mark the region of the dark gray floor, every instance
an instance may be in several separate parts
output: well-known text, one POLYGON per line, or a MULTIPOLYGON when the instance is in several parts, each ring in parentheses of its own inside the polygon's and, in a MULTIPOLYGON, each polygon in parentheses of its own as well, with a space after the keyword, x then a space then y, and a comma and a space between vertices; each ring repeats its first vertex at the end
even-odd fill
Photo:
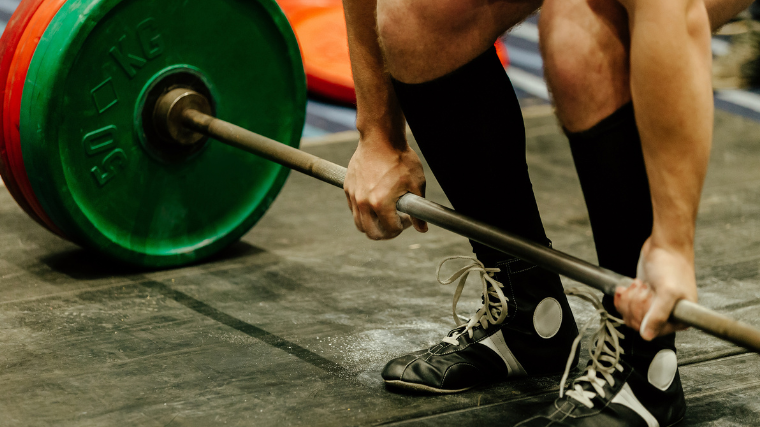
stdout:
MULTIPOLYGON (((453 324, 450 314, 452 289, 437 285, 434 276, 438 260, 449 255, 470 253, 466 239, 432 227, 426 235, 409 232, 390 242, 371 242, 355 231, 341 191, 295 173, 266 217, 242 241, 208 263, 175 270, 145 273, 120 267, 54 237, 27 218, 2 188, 0 201, 0 425, 152 426, 209 425, 313 425, 330 426, 383 424, 433 426, 510 425, 556 397, 558 377, 521 380, 442 397, 400 395, 385 391, 378 373, 389 358, 436 343, 453 324)), ((714 154, 700 213, 697 252, 702 304, 760 326, 760 139, 760 125, 726 113, 718 115, 714 154)), ((680 357, 689 410, 685 426, 760 425, 760 358, 693 330, 679 335, 680 357)), ((594 252, 583 201, 566 144, 550 115, 528 118, 529 161, 544 220, 555 247, 593 261, 594 252)), ((355 142, 305 146, 307 151, 347 165, 355 142)), ((460 313, 474 312, 479 303, 474 287, 465 291, 460 313)), ((589 307, 572 300, 578 321, 590 319, 589 307)), ((429 198, 445 202, 438 184, 430 182, 429 198)))

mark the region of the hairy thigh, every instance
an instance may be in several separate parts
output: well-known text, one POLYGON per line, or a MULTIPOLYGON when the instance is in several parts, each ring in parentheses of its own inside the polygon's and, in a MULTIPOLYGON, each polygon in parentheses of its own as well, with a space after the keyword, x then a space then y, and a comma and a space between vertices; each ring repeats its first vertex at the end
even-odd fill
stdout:
POLYGON ((473 59, 493 44, 497 37, 534 12, 541 4, 541 0, 378 0, 377 12, 378 32, 389 69, 394 76, 410 83, 432 79, 448 73, 473 59))

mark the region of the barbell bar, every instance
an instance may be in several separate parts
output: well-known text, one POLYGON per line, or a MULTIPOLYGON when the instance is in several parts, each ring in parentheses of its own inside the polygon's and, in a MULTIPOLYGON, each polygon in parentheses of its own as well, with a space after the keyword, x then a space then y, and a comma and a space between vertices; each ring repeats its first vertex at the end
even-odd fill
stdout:
MULTIPOLYGON (((164 139, 173 143, 187 145, 202 143, 209 137, 226 144, 254 154, 342 189, 346 174, 346 168, 212 116, 209 102, 201 94, 186 88, 176 88, 159 97, 153 115, 155 126, 164 139)), ((633 279, 486 224, 419 196, 408 193, 397 200, 397 210, 488 246, 519 258, 597 289, 609 296, 614 296, 617 287, 626 287, 633 283, 633 279)), ((715 311, 686 300, 681 300, 676 304, 670 320, 700 329, 709 334, 760 353, 760 331, 749 324, 732 319, 715 311)))

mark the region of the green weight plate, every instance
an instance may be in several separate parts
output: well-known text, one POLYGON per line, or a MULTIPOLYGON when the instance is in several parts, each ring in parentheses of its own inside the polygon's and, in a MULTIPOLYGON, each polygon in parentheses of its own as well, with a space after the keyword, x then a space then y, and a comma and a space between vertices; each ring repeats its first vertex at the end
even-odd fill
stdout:
POLYGON ((143 119, 143 106, 155 103, 156 94, 176 84, 188 86, 209 95, 218 117, 292 146, 298 145, 304 122, 306 97, 305 78, 296 41, 283 13, 272 0, 69 0, 47 28, 32 59, 23 93, 20 122, 23 158, 34 190, 50 217, 74 240, 129 263, 153 267, 180 265, 208 256, 243 236, 263 215, 285 182, 288 169, 215 141, 208 141, 198 149, 184 151, 155 144, 149 122, 143 119))

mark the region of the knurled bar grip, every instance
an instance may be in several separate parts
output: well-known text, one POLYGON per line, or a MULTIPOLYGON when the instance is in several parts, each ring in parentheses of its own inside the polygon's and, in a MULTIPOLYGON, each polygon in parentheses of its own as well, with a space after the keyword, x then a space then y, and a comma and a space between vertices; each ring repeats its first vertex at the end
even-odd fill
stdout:
MULTIPOLYGON (((400 198, 397 204, 397 210, 547 269, 600 290, 607 295, 613 296, 618 286, 626 287, 632 283, 633 279, 592 264, 551 248, 543 246, 468 217, 455 211, 413 194, 409 193, 400 198)), ((192 109, 184 110, 182 117, 185 126, 232 146, 239 148, 343 189, 346 172, 346 168, 192 109)), ((701 330, 714 336, 760 353, 760 330, 692 302, 682 300, 677 303, 671 316, 672 320, 701 330)))
POLYGON ((346 168, 258 134, 192 109, 183 110, 182 116, 185 126, 198 132, 240 149, 256 154, 264 158, 343 189, 346 172, 346 168))

